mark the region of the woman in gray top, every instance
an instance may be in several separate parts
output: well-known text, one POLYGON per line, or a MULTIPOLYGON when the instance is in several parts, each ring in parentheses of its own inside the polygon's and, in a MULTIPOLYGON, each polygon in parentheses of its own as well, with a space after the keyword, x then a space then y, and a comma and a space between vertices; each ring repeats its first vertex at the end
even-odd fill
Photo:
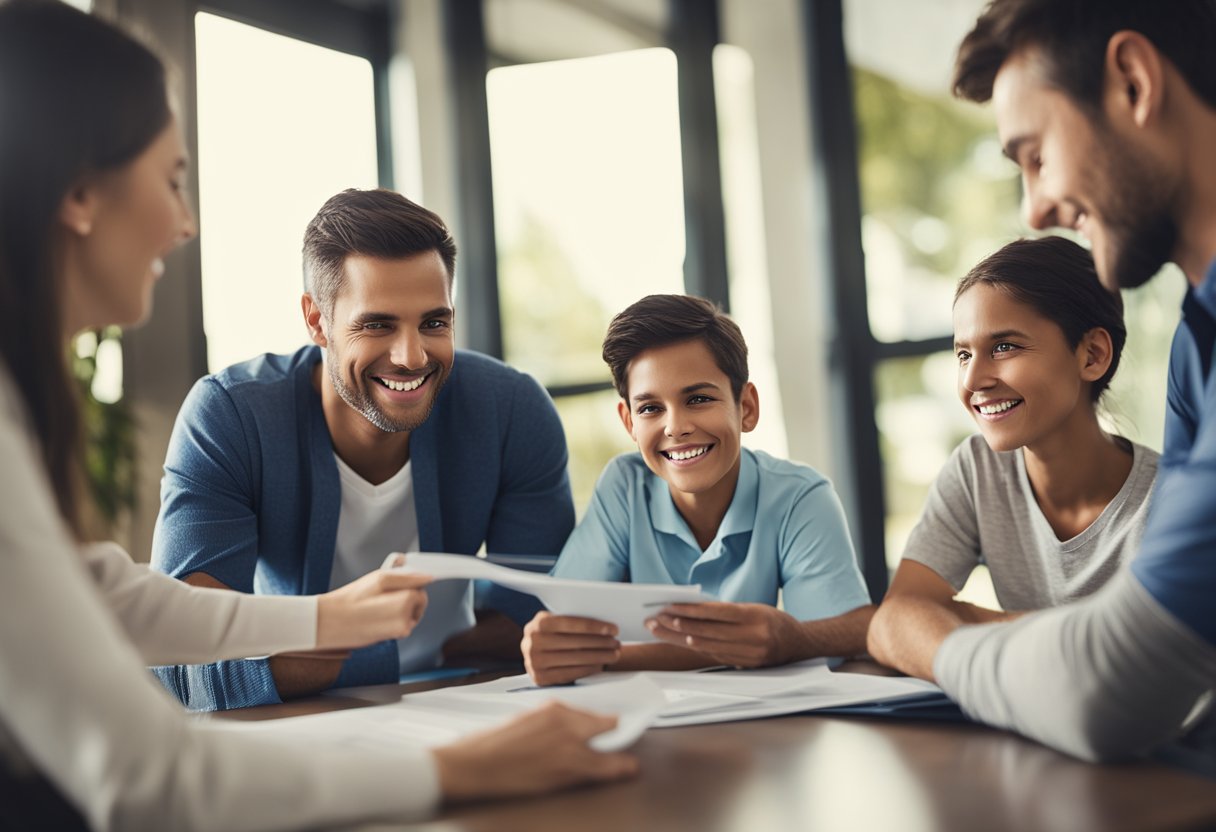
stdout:
MULTIPOLYGON (((981 431, 960 444, 938 477, 887 595, 914 595, 933 605, 928 614, 949 611, 967 624, 1006 619, 1092 594, 1114 575, 1122 561, 1136 551, 1145 526, 1158 453, 1103 430, 1096 409, 1117 368, 1126 336, 1120 297, 1101 286, 1089 253, 1066 239, 1056 237, 1012 242, 980 263, 959 283, 954 301, 954 334, 960 398, 981 431), (989 567, 1002 612, 954 600, 973 568, 982 562, 989 567)), ((920 629, 914 620, 884 630, 893 657, 916 644, 920 629)))

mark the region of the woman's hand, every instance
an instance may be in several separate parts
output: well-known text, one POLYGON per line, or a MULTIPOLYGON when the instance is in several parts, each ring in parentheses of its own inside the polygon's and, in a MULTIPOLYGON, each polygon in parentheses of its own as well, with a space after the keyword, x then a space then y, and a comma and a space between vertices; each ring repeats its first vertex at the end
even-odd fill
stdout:
POLYGON ((408 636, 422 617, 427 605, 427 594, 421 590, 432 581, 431 576, 379 569, 318 597, 317 649, 358 648, 381 641, 408 636))
POLYGON ((614 781, 634 775, 639 767, 636 758, 622 752, 605 753, 592 750, 587 743, 593 737, 615 727, 618 719, 574 709, 558 702, 551 702, 512 720, 502 727, 471 736, 433 751, 444 801, 451 802, 540 794, 585 783, 614 781))

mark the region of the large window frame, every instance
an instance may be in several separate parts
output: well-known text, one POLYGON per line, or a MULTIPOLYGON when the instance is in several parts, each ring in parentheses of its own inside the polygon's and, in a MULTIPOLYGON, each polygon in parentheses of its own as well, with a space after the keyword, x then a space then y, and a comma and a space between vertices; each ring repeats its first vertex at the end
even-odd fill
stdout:
MULTIPOLYGON (((450 0, 444 3, 444 30, 458 147, 457 193, 462 255, 460 312, 468 348, 502 359, 505 355, 500 307, 486 77, 490 67, 512 65, 518 61, 508 56, 490 54, 486 43, 483 0, 450 0)), ((717 5, 699 0, 670 0, 670 25, 663 37, 680 62, 678 96, 684 188, 686 247, 684 281, 685 291, 710 299, 729 312, 729 290, 712 57, 719 40, 717 5)), ((610 390, 611 383, 600 378, 549 386, 548 391, 554 399, 610 390)))
MULTIPOLYGON (((867 320, 851 80, 844 49, 841 0, 801 0, 812 137, 812 195, 819 219, 806 233, 806 244, 828 278, 833 332, 830 362, 836 480, 872 597, 879 599, 888 584, 884 545, 883 475, 874 410, 874 369, 887 358, 927 354, 948 347, 948 338, 881 344, 872 337, 867 320)), ((388 79, 394 36, 404 0, 212 0, 172 3, 161 0, 97 0, 98 11, 149 32, 177 68, 183 125, 189 150, 197 153, 193 23, 197 11, 212 12, 275 32, 368 59, 374 72, 379 179, 386 188, 394 185, 388 79)), ((455 162, 450 177, 456 188, 455 227, 460 230, 462 255, 460 304, 466 346, 494 356, 503 356, 485 79, 488 66, 482 0, 443 0, 440 13, 455 162)), ((662 36, 680 63, 679 103, 685 188, 686 245, 685 288, 729 308, 729 287, 711 55, 720 38, 719 3, 700 0, 669 0, 669 28, 662 36)), ((175 414, 192 382, 207 371, 198 247, 190 244, 169 261, 171 276, 158 287, 158 311, 147 328, 131 333, 124 359, 125 387, 146 428, 141 433, 141 506, 132 521, 132 550, 148 551, 161 462, 175 414)), ((552 388, 555 398, 609 389, 602 378, 552 388)))
MULTIPOLYGON (((851 82, 844 46, 841 0, 805 0, 803 4, 815 171, 814 198, 823 221, 807 235, 829 281, 835 323, 830 359, 833 423, 842 440, 836 443, 836 479, 871 598, 881 599, 889 578, 885 559, 883 475, 875 417, 874 370, 886 358, 938 351, 948 339, 886 344, 874 340, 868 323, 861 235, 861 215, 851 82)), ((446 0, 443 23, 458 149, 457 210, 462 237, 462 314, 468 347, 502 359, 504 353, 499 293, 485 77, 493 57, 498 65, 510 60, 487 53, 483 0, 446 0)), ((729 311, 729 290, 712 55, 720 40, 718 3, 701 0, 669 0, 669 28, 664 37, 679 62, 679 101, 686 226, 685 290, 716 302, 729 311)), ((554 399, 611 389, 608 381, 590 380, 548 388, 554 399)))

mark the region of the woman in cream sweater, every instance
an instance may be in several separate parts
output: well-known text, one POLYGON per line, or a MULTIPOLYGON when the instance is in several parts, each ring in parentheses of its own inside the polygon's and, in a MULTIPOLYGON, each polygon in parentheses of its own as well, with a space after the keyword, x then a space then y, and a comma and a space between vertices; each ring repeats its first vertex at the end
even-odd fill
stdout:
POLYGON ((185 149, 166 94, 163 66, 149 51, 110 25, 56 2, 16 1, 0 4, 0 407, 0 456, 7 468, 0 485, 0 781, 6 788, 5 819, 38 822, 22 804, 21 771, 39 773, 94 828, 269 829, 423 817, 443 802, 540 792, 576 783, 621 778, 636 768, 631 756, 592 752, 586 739, 613 726, 614 720, 551 705, 504 727, 433 751, 388 745, 375 752, 307 743, 289 731, 241 732, 189 719, 146 670, 148 664, 204 662, 291 650, 354 647, 407 634, 423 612, 422 579, 376 572, 319 598, 256 596, 190 587, 137 565, 118 546, 85 544, 79 521, 79 412, 64 359, 68 336, 85 328, 137 323, 149 312, 152 287, 164 270, 161 258, 196 232, 183 192, 185 149))

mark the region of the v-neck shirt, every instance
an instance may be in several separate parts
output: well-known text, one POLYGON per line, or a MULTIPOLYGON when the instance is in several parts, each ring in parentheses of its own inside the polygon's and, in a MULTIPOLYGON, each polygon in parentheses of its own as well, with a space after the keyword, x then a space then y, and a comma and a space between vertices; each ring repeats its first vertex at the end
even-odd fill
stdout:
POLYGON ((1138 549, 1147 522, 1151 494, 1157 471, 1158 453, 1132 442, 1133 468, 1114 498, 1085 530, 1067 540, 1060 541, 1035 498, 1026 468, 1023 449, 995 453, 980 435, 972 435, 957 448, 933 485, 924 512, 909 538, 903 556, 931 568, 958 591, 976 566, 982 563, 989 568, 999 604, 1008 611, 1042 609, 1087 596, 1101 588, 1138 549))

